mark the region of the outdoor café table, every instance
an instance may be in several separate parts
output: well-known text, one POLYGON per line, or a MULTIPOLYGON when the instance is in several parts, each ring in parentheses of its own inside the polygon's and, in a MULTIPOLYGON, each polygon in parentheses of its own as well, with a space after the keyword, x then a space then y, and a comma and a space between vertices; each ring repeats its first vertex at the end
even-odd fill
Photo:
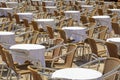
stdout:
POLYGON ((65 3, 69 4, 69 1, 72 1, 70 2, 75 3, 76 0, 69 0, 64 0, 65 3))
POLYGON ((82 68, 65 68, 63 69, 57 70, 54 72, 53 73, 51 77, 54 79, 60 79, 65 80, 67 79, 70 80, 68 79, 73 80, 95 80, 101 77, 102 75, 102 73, 98 71, 92 69, 82 68))
POLYGON ((82 9, 87 9, 91 11, 93 10, 93 5, 81 5, 82 9))
POLYGON ((86 3, 86 1, 80 1, 82 0, 79 1, 77 0, 78 3, 82 5, 85 5, 86 3))
POLYGON ((91 17, 94 18, 96 20, 99 25, 108 27, 110 29, 108 30, 109 32, 112 31, 111 23, 111 19, 110 16, 104 15, 100 16, 95 16, 91 17))
POLYGON ((14 12, 13 8, 0 8, 0 16, 7 16, 8 14, 8 12, 12 14, 14 13, 14 12))
POLYGON ((19 3, 18 5, 18 2, 6 2, 7 6, 10 8, 14 8, 18 7, 19 3))
POLYGON ((107 9, 113 12, 118 14, 120 17, 120 9, 107 9))
POLYGON ((71 39, 71 38, 75 40, 75 42, 78 42, 86 39, 87 34, 86 33, 86 29, 88 28, 82 27, 72 26, 74 27, 64 27, 62 28, 65 32, 67 36, 67 37, 71 39))
POLYGON ((0 0, 0 2, 6 2, 8 0, 0 0))
POLYGON ((9 48, 11 46, 9 45, 14 45, 15 43, 15 33, 11 32, 0 31, 0 42, 5 48, 9 48))
POLYGON ((55 1, 51 1, 45 0, 47 1, 42 1, 46 3, 44 4, 47 6, 55 6, 55 1))
POLYGON ((17 13, 17 15, 19 15, 20 20, 27 19, 29 23, 33 20, 33 13, 17 13))
POLYGON ((45 58, 44 60, 45 47, 41 45, 35 44, 17 44, 13 45, 10 47, 12 56, 13 56, 13 59, 14 61, 20 63, 18 64, 22 64, 27 60, 31 61, 33 64, 40 63, 41 63, 42 66, 45 67, 45 58))
POLYGON ((33 21, 36 21, 38 23, 39 27, 44 28, 42 29, 47 30, 46 26, 48 25, 49 26, 53 28, 54 30, 55 28, 55 23, 54 19, 36 19, 33 21))
POLYGON ((79 23, 80 23, 80 11, 64 11, 66 19, 67 18, 72 18, 79 23))
POLYGON ((46 9, 48 13, 55 13, 53 12, 57 10, 57 7, 55 6, 45 6, 46 9))

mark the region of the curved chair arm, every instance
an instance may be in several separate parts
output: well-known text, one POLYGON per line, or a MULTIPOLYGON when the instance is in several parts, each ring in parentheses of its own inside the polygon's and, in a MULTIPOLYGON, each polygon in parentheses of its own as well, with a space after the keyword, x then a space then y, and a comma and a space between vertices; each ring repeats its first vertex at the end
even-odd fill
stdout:
POLYGON ((120 70, 120 65, 116 67, 112 70, 106 73, 101 77, 97 80, 102 80, 107 78, 115 74, 119 74, 120 73, 119 68, 120 70))
POLYGON ((29 32, 24 32, 20 34, 16 35, 15 36, 15 37, 19 37, 29 33, 32 33, 34 31, 27 31, 29 32))
POLYGON ((39 67, 40 71, 37 73, 43 75, 50 77, 51 77, 52 74, 51 73, 55 71, 56 71, 56 69, 45 67, 39 67), (47 73, 44 72, 47 71, 47 73))
POLYGON ((42 66, 37 67, 33 65, 29 65, 28 68, 28 69, 33 70, 34 70, 39 74, 44 76, 51 77, 51 73, 55 71, 56 69, 45 67, 40 67, 42 66))
POLYGON ((94 38, 97 42, 101 42, 101 43, 105 44, 106 41, 101 39, 94 38))
POLYGON ((99 62, 106 60, 106 58, 97 58, 97 59, 86 63, 78 67, 85 67, 86 66, 94 63, 99 62))
POLYGON ((47 52, 59 47, 67 47, 65 45, 67 44, 62 44, 62 41, 61 43, 52 47, 47 49, 46 52, 47 52))

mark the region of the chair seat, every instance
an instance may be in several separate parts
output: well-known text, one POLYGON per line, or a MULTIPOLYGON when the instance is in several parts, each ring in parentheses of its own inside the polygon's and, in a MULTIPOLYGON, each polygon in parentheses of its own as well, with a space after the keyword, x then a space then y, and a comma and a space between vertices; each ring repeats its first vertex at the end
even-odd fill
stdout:
POLYGON ((74 40, 68 39, 67 39, 67 42, 70 43, 76 40, 72 39, 74 40))
POLYGON ((106 50, 100 50, 102 51, 98 51, 99 58, 100 57, 107 57, 107 54, 105 54, 106 52, 106 50))
POLYGON ((17 70, 17 73, 21 74, 25 74, 30 73, 30 70, 17 70))

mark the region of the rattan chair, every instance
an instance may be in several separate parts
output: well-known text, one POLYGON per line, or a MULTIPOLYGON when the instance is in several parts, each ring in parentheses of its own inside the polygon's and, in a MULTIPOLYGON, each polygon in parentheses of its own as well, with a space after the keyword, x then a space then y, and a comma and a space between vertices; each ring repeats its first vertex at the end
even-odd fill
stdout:
POLYGON ((76 52, 76 48, 78 47, 75 45, 74 44, 69 44, 69 45, 67 45, 67 52, 63 54, 60 55, 61 55, 53 58, 53 60, 52 60, 51 68, 57 68, 57 69, 60 69, 60 68, 69 68, 69 67, 72 67, 72 64, 73 64, 73 59, 74 59, 75 53, 76 52), (60 61, 60 58, 62 60, 63 59, 64 62, 63 63, 60 61), (58 60, 58 62, 55 61, 58 60), (63 58, 63 57, 65 57, 63 58), (58 59, 59 59, 59 60, 58 59))
POLYGON ((108 53, 110 57, 120 58, 118 54, 118 48, 116 44, 110 42, 106 42, 105 44, 107 47, 108 53))
POLYGON ((106 49, 102 48, 104 49, 99 49, 98 45, 97 47, 97 43, 94 39, 90 38, 88 38, 87 37, 88 43, 90 46, 92 54, 91 53, 91 58, 90 59, 94 58, 95 59, 99 57, 107 57, 108 55, 106 53, 106 49))
POLYGON ((9 75, 10 77, 11 79, 12 77, 12 73, 11 72, 12 70, 17 78, 17 80, 19 80, 21 76, 19 75, 29 74, 30 76, 30 72, 27 68, 28 64, 20 65, 15 65, 11 54, 10 54, 8 50, 3 49, 3 51, 5 55, 6 60, 7 62, 8 68, 10 71, 9 75))
POLYGON ((67 39, 65 31, 61 29, 58 29, 59 35, 60 33, 60 39, 61 37, 64 41, 64 43, 70 43, 74 41, 74 40, 67 39))
MULTIPOLYGON (((100 64, 103 64, 104 62, 104 65, 102 69, 103 69, 102 73, 104 74, 99 78, 96 80, 119 80, 118 76, 120 67, 120 60, 117 58, 109 57, 107 58, 99 58, 95 60, 91 61, 80 66, 81 67, 86 67, 91 68, 94 66, 92 65, 98 64, 98 66, 100 69, 100 64)), ((98 69, 98 70, 99 70, 99 69, 98 69)))
POLYGON ((48 68, 40 67, 38 68, 32 65, 29 65, 28 68, 30 71, 32 75, 33 79, 31 80, 50 80, 48 79, 53 80, 49 78, 52 76, 51 75, 55 70, 56 69, 48 68))
POLYGON ((100 15, 104 15, 104 13, 102 9, 98 9, 98 14, 100 15))
MULTIPOLYGON (((55 57, 59 56, 61 53, 61 48, 63 44, 63 39, 59 38, 58 37, 55 41, 54 39, 54 46, 49 48, 48 47, 47 54, 45 57, 46 64, 48 64, 48 66, 52 63, 52 59, 55 57)), ((57 61, 57 60, 56 59, 56 61, 57 61)))
POLYGON ((120 36, 120 27, 118 23, 112 23, 112 28, 114 32, 114 33, 116 36, 120 36))

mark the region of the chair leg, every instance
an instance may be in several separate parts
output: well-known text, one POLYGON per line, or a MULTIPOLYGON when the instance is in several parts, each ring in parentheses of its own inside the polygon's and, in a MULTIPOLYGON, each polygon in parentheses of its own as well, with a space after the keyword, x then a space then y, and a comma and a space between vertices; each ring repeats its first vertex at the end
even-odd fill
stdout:
POLYGON ((10 75, 11 69, 8 68, 7 79, 8 80, 8 79, 10 75))
POLYGON ((2 65, 0 76, 0 80, 2 77, 4 67, 4 65, 2 65))

